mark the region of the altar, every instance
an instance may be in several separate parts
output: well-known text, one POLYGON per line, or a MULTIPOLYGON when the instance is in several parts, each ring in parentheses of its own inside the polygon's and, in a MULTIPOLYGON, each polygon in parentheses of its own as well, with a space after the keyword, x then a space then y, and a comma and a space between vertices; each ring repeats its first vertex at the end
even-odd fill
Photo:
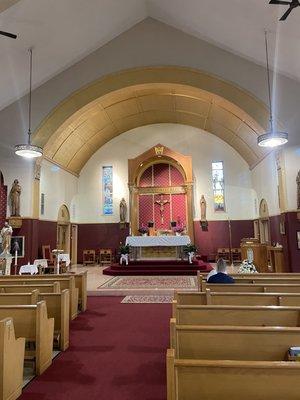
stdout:
POLYGON ((126 239, 126 245, 129 245, 133 250, 131 254, 131 259, 138 260, 177 260, 183 258, 183 247, 191 243, 190 237, 188 235, 176 236, 167 236, 162 235, 160 236, 128 236, 126 239))

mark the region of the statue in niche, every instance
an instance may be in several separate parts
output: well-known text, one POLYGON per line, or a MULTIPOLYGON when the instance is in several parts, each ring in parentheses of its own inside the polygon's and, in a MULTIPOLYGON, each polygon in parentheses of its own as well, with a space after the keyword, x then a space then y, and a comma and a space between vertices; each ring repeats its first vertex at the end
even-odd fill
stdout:
POLYGON ((2 251, 1 256, 5 256, 10 255, 11 241, 13 230, 12 228, 6 220, 4 227, 2 228, 0 233, 2 241, 2 251))
POLYGON ((201 227, 203 231, 207 231, 208 229, 208 223, 206 217, 207 203, 205 198, 204 195, 201 195, 200 204, 200 208, 201 214, 200 221, 201 227))
POLYGON ((297 209, 300 210, 300 169, 299 171, 296 179, 297 187, 297 209))
POLYGON ((120 222, 121 224, 125 224, 126 223, 127 215, 127 206, 126 201, 123 197, 120 202, 119 208, 120 212, 120 222))
POLYGON ((9 196, 11 209, 11 216, 19 217, 20 215, 20 204, 21 186, 19 185, 19 181, 16 179, 15 179, 12 185, 9 196))

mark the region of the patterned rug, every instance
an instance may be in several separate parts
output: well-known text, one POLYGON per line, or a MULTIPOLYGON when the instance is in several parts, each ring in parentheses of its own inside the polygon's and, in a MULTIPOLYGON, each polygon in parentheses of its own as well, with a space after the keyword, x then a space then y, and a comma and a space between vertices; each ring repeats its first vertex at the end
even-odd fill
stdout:
POLYGON ((98 289, 197 289, 197 284, 196 277, 192 276, 127 276, 123 276, 121 277, 115 277, 111 279, 107 282, 98 287, 98 289))
POLYGON ((158 304, 167 303, 172 303, 173 299, 173 296, 163 295, 146 295, 142 296, 136 295, 129 295, 124 298, 121 302, 122 303, 130 304, 135 303, 145 304, 146 303, 160 303, 158 304))

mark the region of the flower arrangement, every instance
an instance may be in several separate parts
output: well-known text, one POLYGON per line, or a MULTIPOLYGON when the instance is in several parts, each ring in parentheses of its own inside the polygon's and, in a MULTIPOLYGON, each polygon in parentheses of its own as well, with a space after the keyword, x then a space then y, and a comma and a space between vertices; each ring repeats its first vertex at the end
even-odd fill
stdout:
POLYGON ((176 233, 182 233, 184 231, 184 227, 182 226, 177 226, 173 227, 173 232, 176 233))
POLYGON ((142 234, 145 235, 143 234, 148 234, 149 230, 149 228, 143 224, 142 224, 138 231, 140 231, 138 232, 142 234))
POLYGON ((184 254, 185 253, 195 253, 197 251, 197 247, 196 246, 192 244, 189 244, 183 247, 184 254))
POLYGON ((248 260, 244 260, 240 266, 238 273, 243 274, 251 274, 258 273, 258 272, 254 264, 248 260))
POLYGON ((130 252, 130 246, 128 245, 120 245, 119 249, 120 253, 121 254, 126 255, 124 254, 129 254, 130 252))

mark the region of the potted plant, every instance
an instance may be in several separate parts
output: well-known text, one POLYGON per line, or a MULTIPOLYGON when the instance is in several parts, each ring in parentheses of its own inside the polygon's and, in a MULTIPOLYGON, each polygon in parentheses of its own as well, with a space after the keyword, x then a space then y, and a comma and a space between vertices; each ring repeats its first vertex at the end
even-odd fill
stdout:
POLYGON ((127 266, 128 264, 128 262, 130 250, 130 246, 128 245, 123 245, 121 244, 119 249, 120 251, 120 265, 122 265, 124 261, 127 266))
POLYGON ((243 274, 251 274, 258 273, 258 272, 255 266, 252 261, 250 261, 246 259, 241 264, 239 268, 238 273, 243 274))
POLYGON ((194 255, 195 257, 195 252, 197 251, 197 247, 195 245, 191 244, 184 246, 183 250, 184 252, 184 253, 188 254, 189 263, 192 264, 193 260, 192 262, 194 255))

